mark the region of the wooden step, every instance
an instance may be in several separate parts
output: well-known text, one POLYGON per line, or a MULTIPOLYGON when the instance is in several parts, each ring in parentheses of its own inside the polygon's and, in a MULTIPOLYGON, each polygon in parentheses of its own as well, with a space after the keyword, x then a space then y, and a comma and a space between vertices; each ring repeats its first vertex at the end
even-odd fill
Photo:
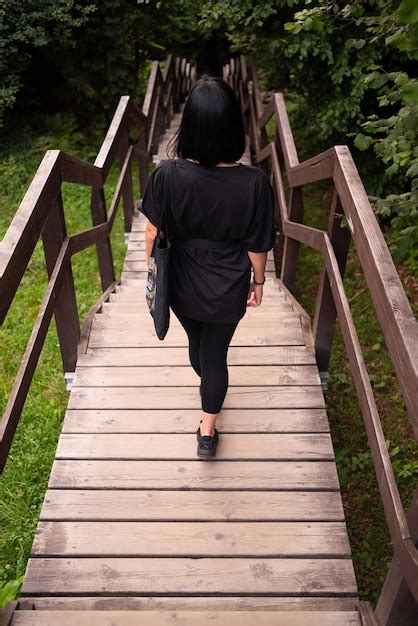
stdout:
POLYGON ((317 558, 313 559, 287 558, 197 558, 138 558, 110 557, 74 558, 69 556, 64 558, 30 558, 21 591, 26 596, 32 593, 54 595, 73 594, 124 594, 128 595, 143 594, 156 595, 164 593, 180 595, 201 594, 275 594, 332 595, 337 593, 347 595, 358 595, 353 566, 349 558, 317 558))
MULTIPOLYGON (((273 330, 278 326, 285 327, 300 326, 300 316, 294 311, 276 311, 272 308, 264 310, 261 316, 258 308, 248 307, 247 311, 238 324, 240 328, 257 328, 261 326, 270 328, 273 330)), ((142 310, 120 313, 116 312, 110 313, 104 311, 93 316, 93 323, 96 328, 122 328, 128 330, 136 330, 138 327, 149 326, 153 327, 154 322, 147 308, 142 310)), ((177 328, 184 328, 175 314, 170 319, 170 327, 177 328)))
POLYGON ((154 520, 191 521, 309 521, 344 521, 344 515, 340 493, 330 491, 275 491, 214 491, 104 490, 93 490, 73 489, 69 490, 49 489, 46 494, 40 517, 44 521, 52 520, 77 521, 150 521, 154 520))
MULTIPOLYGON (((166 347, 162 344, 157 353, 154 348, 142 347, 136 348, 131 346, 129 350, 115 347, 111 348, 105 347, 88 348, 86 353, 79 355, 77 365, 82 367, 97 366, 109 366, 113 367, 130 366, 144 366, 161 365, 162 357, 166 366, 186 365, 191 368, 187 352, 181 347, 166 347)), ((255 346, 230 346, 228 353, 228 366, 243 365, 249 366, 253 365, 266 366, 294 364, 295 365, 312 365, 316 363, 314 354, 303 345, 299 346, 268 346, 259 345, 255 346)))
MULTIPOLYGON (((184 432, 195 433, 197 426, 196 409, 123 409, 111 410, 104 408, 96 409, 67 409, 62 428, 63 433, 157 433, 180 433, 184 432)), ((329 426, 326 416, 325 409, 222 409, 222 415, 218 423, 218 429, 223 433, 299 433, 304 432, 311 433, 329 432, 329 426)))
MULTIPOLYGON (((248 328, 259 329, 261 325, 264 329, 273 332, 279 328, 300 328, 300 318, 298 314, 291 310, 287 315, 284 311, 279 315, 273 310, 264 311, 262 317, 254 307, 249 313, 244 315, 239 324, 239 329, 248 328)), ((144 307, 141 312, 137 312, 129 316, 120 314, 117 316, 111 316, 104 313, 95 314, 93 318, 93 328, 99 329, 111 328, 117 330, 139 330, 147 324, 153 326, 154 322, 148 311, 144 307)), ((173 328, 184 330, 182 325, 174 313, 172 320, 170 318, 170 329, 173 328)))
POLYGON ((48 611, 44 610, 28 611, 15 611, 11 626, 91 626, 100 624, 100 626, 228 626, 284 626, 360 626, 361 622, 357 611, 345 612, 320 611, 300 612, 252 611, 229 611, 209 612, 193 610, 173 613, 172 611, 98 611, 48 611))
MULTIPOLYGON (((93 434, 62 434, 59 440, 56 455, 56 459, 119 459, 140 460, 151 459, 160 460, 181 459, 194 460, 196 456, 196 434, 93 434)), ((273 434, 269 433, 249 434, 221 434, 217 451, 217 460, 265 460, 280 461, 289 460, 331 460, 333 456, 333 449, 330 435, 325 433, 303 434, 287 433, 273 434)))
MULTIPOLYGON (((154 386, 181 386, 200 385, 201 378, 190 367, 162 366, 148 366, 143 365, 138 367, 95 367, 91 366, 77 368, 72 386, 104 386, 108 387, 129 386, 148 386, 151 379, 154 386)), ((229 375, 229 387, 259 385, 277 385, 281 386, 294 385, 321 385, 317 367, 313 365, 292 365, 262 366, 230 365, 228 369, 229 375)))
MULTIPOLYGON (((144 306, 138 306, 138 302, 134 301, 120 302, 119 300, 105 301, 101 307, 101 312, 106 313, 113 313, 121 315, 132 313, 145 316, 151 316, 146 306, 145 293, 145 287, 143 293, 143 302, 144 306)), ((261 307, 247 307, 245 314, 245 316, 258 316, 260 309, 264 311, 266 315, 270 315, 274 314, 278 316, 282 313, 289 312, 294 312, 298 314, 290 301, 285 299, 279 300, 272 302, 263 299, 261 307)), ((122 282, 123 286, 129 286, 129 280, 122 282)))
POLYGON ((49 483, 50 488, 69 489, 156 489, 175 490, 182 489, 213 490, 293 490, 308 491, 313 490, 338 491, 339 485, 335 463, 327 461, 238 461, 206 462, 198 460, 190 460, 175 461, 170 460, 160 461, 80 460, 76 462, 69 460, 54 460, 49 483))
MULTIPOLYGON (((196 409, 201 404, 199 392, 197 387, 160 387, 156 389, 150 380, 150 386, 142 386, 140 390, 134 387, 73 387, 68 404, 69 409, 96 409, 105 407, 109 409, 196 409)), ((289 386, 278 387, 264 386, 245 386, 229 387, 223 405, 223 409, 234 408, 238 409, 283 408, 325 408, 324 396, 320 386, 289 386)))
POLYGON ((350 549, 345 524, 341 522, 236 522, 180 521, 123 522, 105 521, 84 522, 74 521, 39 522, 31 556, 44 557, 68 556, 87 557, 184 557, 202 558, 207 557, 312 557, 321 558, 350 556, 350 549), (129 541, 121 541, 121 537, 129 537, 129 541))
POLYGON ((20 608, 40 610, 69 610, 98 611, 107 610, 155 611, 222 611, 259 612, 273 611, 277 613, 286 612, 309 612, 313 611, 328 612, 351 612, 357 610, 358 602, 358 597, 354 596, 325 597, 303 596, 280 596, 276 595, 262 596, 236 596, 232 595, 224 596, 205 596, 199 595, 189 596, 143 596, 139 595, 127 597, 98 595, 99 596, 57 596, 21 597, 18 603, 20 608))
MULTIPOLYGON (((104 347, 125 348, 142 347, 159 347, 163 345, 161 340, 157 336, 151 319, 146 326, 139 326, 134 330, 107 328, 97 328, 93 324, 89 338, 89 346, 93 348, 104 347)), ((263 326, 254 328, 238 325, 229 346, 253 346, 262 345, 293 346, 304 345, 304 336, 300 322, 284 326, 279 325, 272 330, 263 326)), ((188 338, 184 328, 170 325, 164 340, 164 347, 188 346, 188 338)))

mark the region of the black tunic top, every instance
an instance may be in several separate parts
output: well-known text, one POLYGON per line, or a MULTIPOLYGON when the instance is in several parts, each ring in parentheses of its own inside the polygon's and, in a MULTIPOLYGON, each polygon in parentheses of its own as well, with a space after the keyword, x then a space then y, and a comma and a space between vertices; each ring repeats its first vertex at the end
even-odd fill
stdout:
POLYGON ((155 227, 160 225, 162 207, 166 211, 168 236, 175 236, 224 240, 233 240, 240 243, 240 248, 213 249, 173 246, 170 271, 170 307, 193 319, 211 323, 237 322, 245 315, 251 275, 251 264, 247 251, 261 252, 272 250, 276 237, 274 221, 274 193, 268 178, 263 172, 254 166, 240 165, 228 167, 203 165, 180 158, 162 160, 151 174, 143 196, 141 211, 155 227))

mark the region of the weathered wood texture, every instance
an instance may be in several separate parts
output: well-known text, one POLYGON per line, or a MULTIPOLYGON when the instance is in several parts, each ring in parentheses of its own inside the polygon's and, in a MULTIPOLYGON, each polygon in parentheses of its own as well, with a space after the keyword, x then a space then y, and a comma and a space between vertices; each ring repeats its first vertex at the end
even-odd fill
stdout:
POLYGON ((132 611, 100 611, 100 618, 95 611, 48 611, 20 611, 15 614, 12 626, 70 626, 91 626, 100 622, 100 626, 247 626, 252 626, 256 623, 260 626, 315 626, 360 626, 358 615, 355 611, 340 612, 332 611, 283 612, 271 611, 228 611, 224 610, 213 612, 191 610, 174 612, 161 610, 153 612, 143 611, 139 614, 132 611))

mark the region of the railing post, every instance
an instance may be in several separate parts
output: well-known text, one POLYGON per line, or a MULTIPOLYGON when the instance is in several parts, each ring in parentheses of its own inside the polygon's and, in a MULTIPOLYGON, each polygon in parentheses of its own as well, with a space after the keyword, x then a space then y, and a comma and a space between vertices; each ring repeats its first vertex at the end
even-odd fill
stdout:
POLYGON ((142 196, 144 192, 149 177, 148 172, 148 160, 145 155, 147 151, 147 142, 146 131, 145 127, 141 127, 139 133, 138 146, 141 151, 138 158, 138 171, 140 191, 140 195, 142 196))
MULTIPOLYGON (((416 626, 418 623, 418 604, 403 577, 400 564, 396 554, 393 558, 380 595, 376 606, 375 613, 379 626, 416 626)), ((418 538, 418 489, 416 489, 412 499, 412 504, 407 516, 408 527, 411 529, 411 537, 417 544, 418 538)))
MULTIPOLYGON (((124 213, 124 225, 125 241, 126 241, 132 228, 132 222, 134 210, 134 204, 131 163, 129 163, 122 187, 122 194, 124 213)), ((129 140, 129 136, 127 127, 125 127, 122 133, 118 148, 119 161, 121 170, 122 170, 130 145, 129 140)))
MULTIPOLYGON (((254 97, 254 104, 256 123, 255 133, 259 132, 259 136, 257 146, 257 150, 262 150, 269 142, 266 128, 259 129, 258 123, 264 109, 261 90, 258 74, 255 66, 252 62, 251 67, 252 84, 254 97)), ((267 174, 268 174, 268 161, 265 160, 259 163, 259 168, 267 174)))
MULTIPOLYGON (((282 260, 281 269, 281 274, 280 278, 284 285, 288 288, 290 292, 294 294, 299 248, 299 242, 289 237, 285 236, 282 260)), ((303 223, 303 214, 304 212, 302 187, 293 187, 290 191, 289 205, 288 212, 289 220, 299 223, 303 223)))
MULTIPOLYGON (((80 337, 80 327, 71 262, 59 292, 55 306, 54 313, 59 341, 64 373, 67 384, 67 389, 70 389, 76 366, 77 358, 78 344, 80 337)), ((52 204, 42 231, 42 238, 48 277, 50 278, 64 239, 67 236, 61 190, 60 190, 52 204)))
POLYGON ((249 107, 249 115, 250 125, 249 129, 250 145, 254 152, 256 153, 260 150, 259 145, 257 131, 257 122, 254 104, 253 95, 253 84, 251 80, 248 83, 249 107))
POLYGON ((18 602, 16 601, 9 601, 0 612, 0 626, 11 626, 16 608, 17 610, 18 602))
MULTIPOLYGON (((329 378, 328 369, 336 323, 337 313, 328 276, 324 264, 321 271, 313 325, 313 333, 316 357, 323 389, 327 389, 327 383, 329 378)), ((328 233, 333 246, 340 273, 344 277, 351 236, 349 228, 341 228, 341 219, 343 211, 336 189, 334 188, 328 228, 328 233)))
POLYGON ((180 73, 181 61, 180 57, 176 57, 175 61, 174 72, 174 78, 173 101, 173 109, 174 113, 178 113, 180 110, 181 93, 180 92, 181 87, 180 82, 180 73))
MULTIPOLYGON (((104 239, 102 239, 96 243, 102 291, 106 290, 112 282, 116 280, 115 276, 111 245, 110 238, 110 234, 104 239)), ((103 187, 98 188, 92 188, 91 201, 91 213, 93 226, 101 224, 107 221, 106 205, 103 187)))

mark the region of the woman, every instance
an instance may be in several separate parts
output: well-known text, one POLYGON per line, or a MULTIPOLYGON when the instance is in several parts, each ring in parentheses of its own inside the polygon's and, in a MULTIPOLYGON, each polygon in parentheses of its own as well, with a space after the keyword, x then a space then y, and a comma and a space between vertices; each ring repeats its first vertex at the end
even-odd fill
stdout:
POLYGON ((170 307, 186 331, 189 342, 189 357, 192 366, 201 379, 202 418, 197 433, 199 458, 214 458, 219 437, 215 424, 228 388, 227 352, 233 335, 248 306, 261 306, 267 252, 273 247, 276 236, 274 221, 274 194, 267 176, 258 168, 237 163, 245 151, 245 135, 243 121, 238 101, 231 87, 222 79, 204 74, 194 85, 186 101, 179 129, 170 142, 166 159, 153 171, 144 192, 141 210, 149 221, 146 228, 146 250, 148 264, 162 209, 166 211, 167 221, 165 225, 172 242, 172 259, 170 279, 170 307))

